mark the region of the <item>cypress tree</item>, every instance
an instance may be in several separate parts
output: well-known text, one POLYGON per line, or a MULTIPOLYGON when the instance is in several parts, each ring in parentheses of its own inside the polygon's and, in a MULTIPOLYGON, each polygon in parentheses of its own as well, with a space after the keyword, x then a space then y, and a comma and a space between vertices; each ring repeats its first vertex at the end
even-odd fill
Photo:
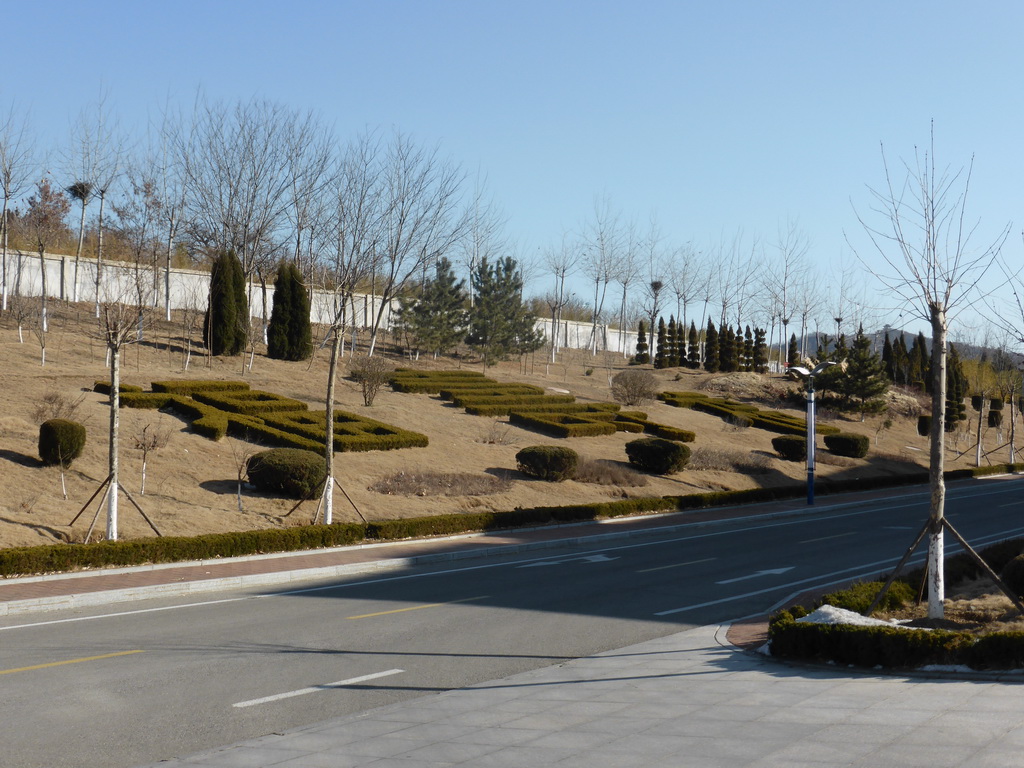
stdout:
POLYGON ((895 361, 893 345, 890 340, 888 331, 885 331, 883 349, 881 359, 884 371, 886 375, 891 381, 896 382, 894 365, 895 361))
POLYGON ((740 369, 744 371, 749 372, 754 370, 754 342, 751 329, 748 324, 745 329, 742 350, 742 360, 740 369))
POLYGON ((213 355, 238 355, 244 350, 247 338, 248 314, 244 276, 241 265, 233 251, 219 253, 212 264, 211 271, 209 301, 203 325, 203 342, 213 355))
POLYGON ((650 362, 649 348, 647 338, 647 331, 645 321, 639 320, 638 327, 636 349, 634 360, 637 364, 645 364, 650 362))
POLYGON ((720 362, 719 335, 717 330, 714 325, 713 321, 709 318, 706 331, 704 368, 708 372, 718 372, 720 369, 720 362))
POLYGON ((723 372, 734 372, 738 370, 739 364, 737 352, 737 335, 731 326, 726 326, 720 335, 719 345, 720 349, 719 357, 720 363, 720 370, 723 372))
POLYGON ((678 324, 673 315, 670 315, 670 321, 667 329, 668 339, 668 348, 667 363, 666 367, 678 367, 680 363, 680 333, 678 324))
POLYGON ((312 353, 312 335, 310 321, 310 301, 300 273, 295 264, 283 262, 278 267, 273 298, 273 305, 267 335, 268 357, 295 361, 307 359, 312 353))
POLYGON ((799 347, 795 333, 792 333, 787 352, 787 365, 790 367, 796 366, 800 364, 799 347))
POLYGON ((654 368, 661 369, 667 366, 668 347, 667 330, 665 322, 663 318, 659 318, 658 328, 657 333, 656 350, 654 361, 654 368))
POLYGON ((947 385, 945 431, 950 432, 955 431, 958 422, 967 419, 967 412, 964 400, 966 396, 969 384, 955 345, 950 344, 947 359, 947 385))
POLYGON ((761 328, 754 329, 753 358, 753 370, 758 373, 767 373, 769 368, 769 362, 768 347, 766 339, 766 331, 761 328))
POLYGON ((909 353, 906 346, 904 334, 901 331, 893 350, 894 359, 893 363, 894 375, 896 383, 906 386, 909 382, 909 368, 910 362, 909 353))
POLYGON ((700 368, 699 347, 699 337, 695 325, 691 320, 688 343, 687 368, 696 369, 700 368))

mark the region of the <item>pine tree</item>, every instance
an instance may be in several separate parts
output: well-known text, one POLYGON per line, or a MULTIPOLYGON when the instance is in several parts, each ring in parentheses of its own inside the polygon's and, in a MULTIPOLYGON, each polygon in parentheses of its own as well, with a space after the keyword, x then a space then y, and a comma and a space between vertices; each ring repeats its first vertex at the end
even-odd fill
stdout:
POLYGON ((418 297, 402 300, 398 314, 398 323, 409 335, 415 347, 431 353, 435 358, 452 350, 465 335, 467 316, 465 307, 467 296, 464 282, 456 279, 451 262, 443 257, 437 261, 434 278, 424 285, 418 297))
POLYGON ((800 365, 799 348, 795 333, 791 335, 787 352, 787 365, 791 367, 800 365))
POLYGON ((768 347, 766 339, 766 331, 760 327, 754 330, 753 359, 752 369, 758 373, 767 373, 769 369, 769 362, 768 347))
POLYGON ((650 362, 649 348, 647 338, 647 331, 645 321, 639 320, 638 327, 636 349, 636 353, 634 357, 634 362, 638 364, 645 364, 650 362))
POLYGON ((700 366, 700 361, 699 338, 695 325, 691 320, 688 342, 687 367, 697 370, 700 366))
POLYGON ((879 356, 871 350, 871 339, 865 334, 861 325, 857 331, 852 348, 846 358, 847 366, 838 381, 839 393, 852 408, 864 415, 868 413, 876 413, 884 408, 884 401, 880 399, 888 390, 889 382, 879 356))
POLYGON ((517 263, 512 257, 499 258, 493 265, 485 258, 481 259, 471 277, 473 288, 477 298, 470 315, 469 328, 466 342, 480 354, 485 366, 505 358, 511 353, 524 354, 538 349, 543 344, 543 338, 536 330, 536 316, 522 300, 523 279, 517 263))
POLYGON ((661 369, 667 366, 668 347, 667 328, 663 318, 659 318, 657 334, 656 349, 654 361, 654 368, 661 369))
POLYGON ((211 267, 209 302, 203 325, 203 340, 212 355, 238 355, 244 350, 247 338, 248 314, 244 276, 241 264, 232 250, 218 254, 211 267))
POLYGON ((307 359, 312 353, 312 334, 310 320, 310 304, 309 295, 302 281, 301 273, 295 264, 283 262, 278 267, 273 298, 273 306, 267 332, 267 353, 270 358, 296 361, 307 359))
POLYGON ((705 344, 705 352, 704 367, 707 372, 718 372, 720 369, 720 354, 719 335, 717 330, 714 325, 713 321, 709 318, 706 331, 705 344))

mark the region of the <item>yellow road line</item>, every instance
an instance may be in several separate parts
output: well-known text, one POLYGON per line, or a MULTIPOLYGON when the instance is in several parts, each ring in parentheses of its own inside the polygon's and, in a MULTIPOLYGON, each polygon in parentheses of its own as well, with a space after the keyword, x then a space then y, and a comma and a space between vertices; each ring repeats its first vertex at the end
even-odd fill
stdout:
POLYGON ((663 566, 648 569, 638 570, 637 573, 644 573, 679 567, 708 562, 715 560, 717 558, 707 558, 705 559, 697 560, 663 566))
POLYGON ((4 670, 0 670, 0 675, 37 670, 71 664, 100 660, 128 655, 142 653, 142 650, 132 650, 94 656, 47 663, 31 666, 4 670))
POLYGON ((485 599, 490 596, 480 596, 440 603, 426 604, 404 608, 352 616, 347 617, 347 619, 359 619, 375 617, 417 610, 461 603, 485 599))

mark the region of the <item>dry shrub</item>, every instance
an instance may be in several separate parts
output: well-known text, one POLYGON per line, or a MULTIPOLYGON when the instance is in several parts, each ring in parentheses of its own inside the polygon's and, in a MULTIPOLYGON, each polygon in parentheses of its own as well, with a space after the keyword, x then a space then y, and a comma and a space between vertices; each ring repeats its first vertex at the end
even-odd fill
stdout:
POLYGON ((490 424, 486 432, 479 438, 478 442, 495 445, 514 445, 513 441, 509 436, 511 429, 511 424, 502 421, 498 419, 493 419, 490 424))
POLYGON ((746 453, 738 451, 701 447, 694 450, 688 465, 690 469, 699 470, 734 472, 745 474, 763 474, 772 471, 772 459, 764 454, 746 453))
POLYGON ((848 467, 855 466, 856 462, 850 459, 830 453, 819 450, 815 452, 815 456, 817 463, 839 467, 848 467))
POLYGON ((42 396, 40 403, 34 409, 31 416, 33 422, 40 425, 44 422, 54 419, 73 420, 76 413, 85 398, 85 394, 81 394, 76 398, 65 396, 60 393, 51 391, 42 396))
POLYGON ((646 486, 649 482, 646 476, 616 462, 604 460, 581 460, 577 468, 573 479, 577 482, 605 485, 629 487, 639 487, 646 486))
POLYGON ((386 495, 435 496, 474 496, 495 494, 507 491, 513 485, 509 479, 488 475, 480 475, 464 473, 416 472, 400 472, 377 481, 368 489, 386 495))

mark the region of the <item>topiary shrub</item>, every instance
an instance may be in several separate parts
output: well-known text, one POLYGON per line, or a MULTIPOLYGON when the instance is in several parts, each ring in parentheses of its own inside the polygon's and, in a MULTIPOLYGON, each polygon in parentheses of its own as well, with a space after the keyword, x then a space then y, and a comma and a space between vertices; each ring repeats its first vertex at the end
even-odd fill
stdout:
POLYGON ((689 460, 691 453, 689 447, 681 443, 656 437, 642 438, 626 443, 625 448, 629 462, 635 466, 645 471, 661 475, 670 474, 681 470, 689 460))
POLYGON ((870 441, 867 436, 854 433, 840 433, 838 434, 824 436, 824 443, 832 453, 841 456, 856 458, 864 458, 869 450, 870 441))
POLYGON ((930 434, 931 426, 931 415, 919 415, 918 420, 917 431, 920 436, 927 436, 930 434))
POLYGON ((970 399, 971 407, 976 411, 981 411, 983 407, 984 401, 983 395, 971 395, 970 399))
POLYGON ((80 456, 83 452, 86 440, 86 429, 82 424, 64 419, 52 419, 45 422, 40 426, 38 447, 41 460, 47 465, 59 465, 66 468, 70 466, 74 459, 80 456))
POLYGON ((1010 560, 1003 568, 999 575, 1003 581, 1016 595, 1020 596, 1024 595, 1024 553, 1010 560))
POLYGON ((548 481, 557 482, 572 479, 575 474, 579 461, 578 453, 569 448, 554 446, 529 446, 516 453, 517 468, 526 475, 548 481))
POLYGON ((807 459, 807 449, 806 438, 793 435, 782 435, 772 439, 772 446, 783 459, 789 461, 802 461, 807 459))
POLYGON ((325 480, 326 470, 324 457, 311 451, 292 448, 277 448, 255 454, 247 461, 247 473, 250 482, 261 490, 284 494, 290 497, 302 499, 310 497, 325 480))
POLYGON ((990 409, 993 411, 1002 411, 1004 406, 1004 400, 999 397, 993 397, 990 401, 990 409))
POLYGON ((999 428, 1002 424, 1002 412, 998 410, 990 410, 987 415, 988 425, 991 428, 999 428))

